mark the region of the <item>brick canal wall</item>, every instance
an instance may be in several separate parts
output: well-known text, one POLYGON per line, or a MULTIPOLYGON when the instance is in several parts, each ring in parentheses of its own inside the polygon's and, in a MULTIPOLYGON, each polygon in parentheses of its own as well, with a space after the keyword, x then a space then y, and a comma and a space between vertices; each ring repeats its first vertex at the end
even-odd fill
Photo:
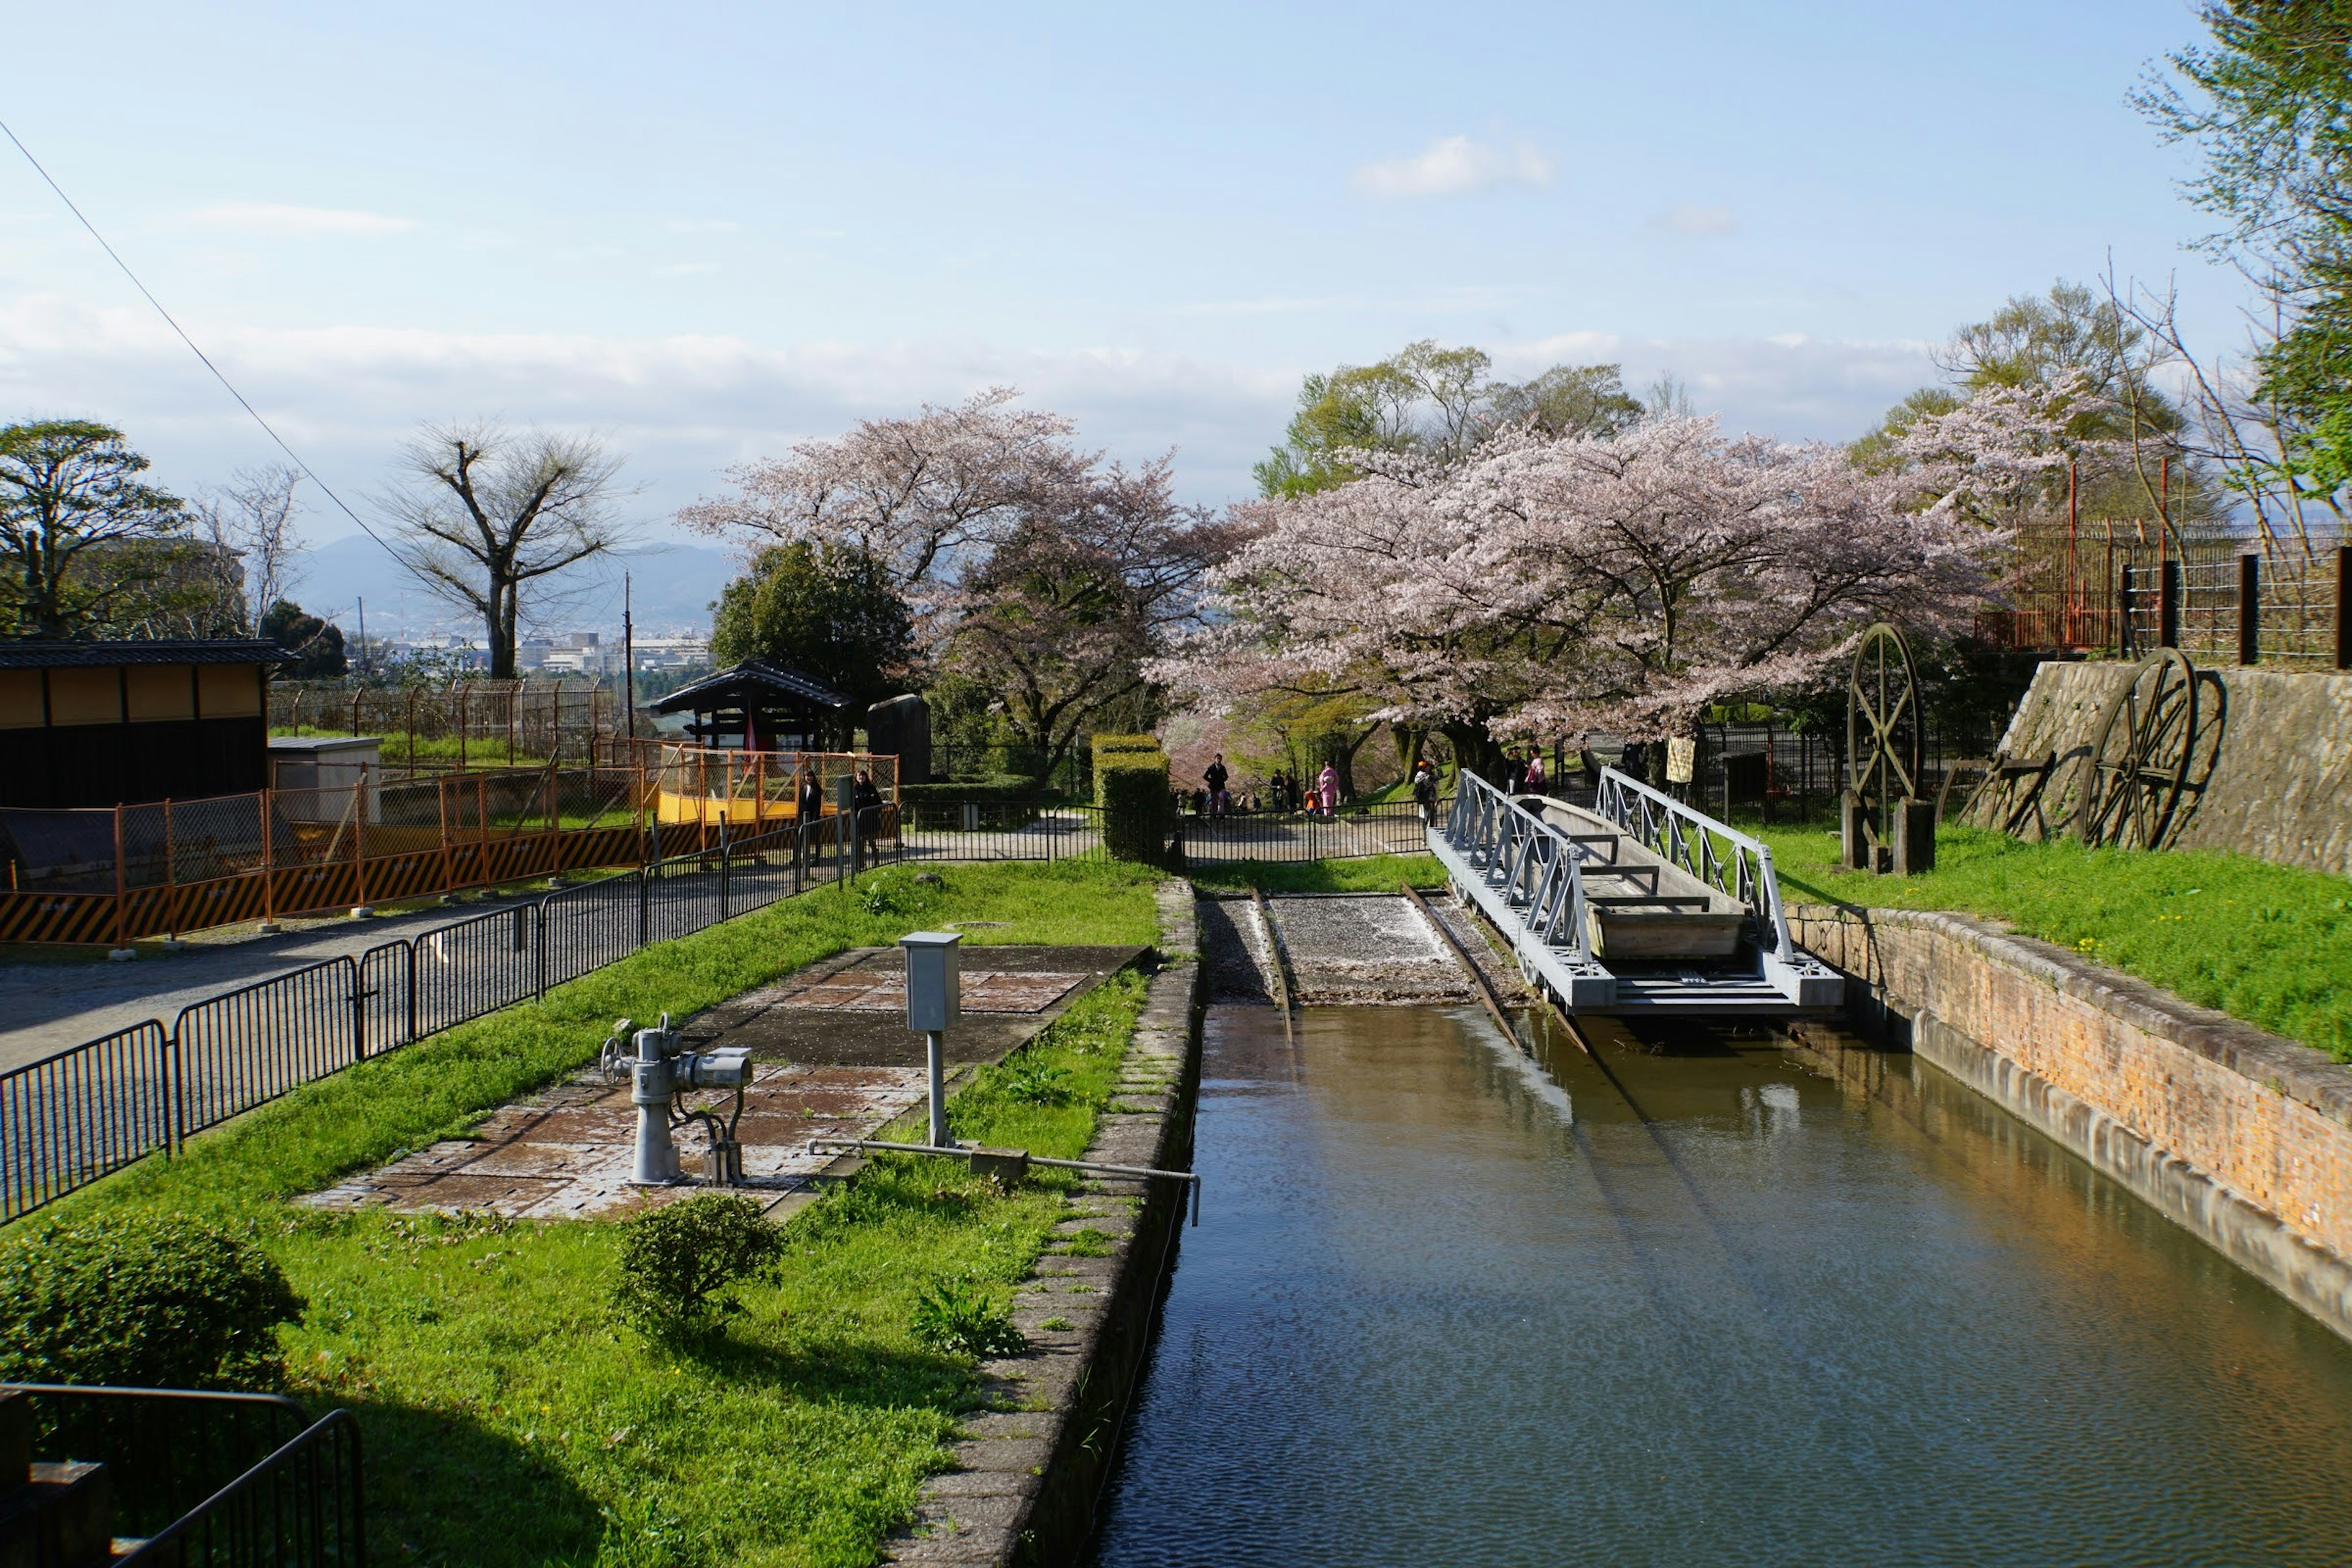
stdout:
MULTIPOLYGON (((2178 847, 2236 850, 2281 863, 2352 876, 2352 676, 2233 668, 2199 669, 2199 721, 2186 787, 2168 842, 2178 847)), ((2039 759, 2055 752, 2059 764, 2037 804, 2026 807, 2016 830, 2028 838, 2073 831, 2063 779, 2097 742, 2100 720, 2135 667, 2115 662, 2044 662, 2013 716, 2001 749, 2015 759, 2039 759)), ((2000 826, 2001 807, 1989 796, 1969 818, 1979 826, 2000 826)))
MULTIPOLYGON (((1093 1526, 1096 1503, 1110 1470, 1131 1394, 1145 1367, 1158 1300, 1187 1211, 1185 1190, 1173 1182, 1089 1179, 1074 1190, 1063 1234, 1091 1230, 1108 1236, 1105 1257, 1045 1254, 1015 1298, 1013 1319, 1031 1343, 1027 1353, 982 1363, 982 1391, 989 1410, 961 1422, 954 1468, 930 1479, 914 1521, 885 1544, 887 1563, 998 1568, 1055 1568, 1077 1562, 1093 1526)), ((1198 1080, 1202 970, 1192 894, 1187 883, 1163 882, 1160 894, 1160 958, 1122 1069, 1121 1085, 1085 1158, 1100 1163, 1169 1170, 1190 1170, 1198 1080)))
POLYGON ((2352 1070, 2319 1052, 2182 1001, 2142 982, 2085 963, 2062 947, 2007 933, 1988 921, 1942 912, 1793 906, 1790 930, 1801 944, 1850 976, 1849 1005, 1864 1024, 1949 1072, 2123 1184, 2347 1339, 2352 1336, 2352 1070))

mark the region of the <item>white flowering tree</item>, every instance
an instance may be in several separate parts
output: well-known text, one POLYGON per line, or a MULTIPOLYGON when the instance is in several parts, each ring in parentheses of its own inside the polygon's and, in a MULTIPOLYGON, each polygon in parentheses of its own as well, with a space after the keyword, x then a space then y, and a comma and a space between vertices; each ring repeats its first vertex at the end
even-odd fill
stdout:
POLYGON ((1465 462, 1439 469, 1374 453, 1351 458, 1364 477, 1328 491, 1240 509, 1252 539, 1211 576, 1223 624, 1189 641, 1156 672, 1213 710, 1308 679, 1359 687, 1390 721, 1441 729, 1467 764, 1489 768, 1505 738, 1572 736, 1601 728, 1642 737, 1677 731, 1710 702, 1812 681, 1869 621, 1885 616, 1919 629, 1957 630, 1983 588, 1982 555, 1999 538, 1944 496, 1925 496, 1919 473, 1866 473, 1837 448, 1724 436, 1713 419, 1668 416, 1612 435, 1554 440, 1528 431, 1491 442, 1465 462))

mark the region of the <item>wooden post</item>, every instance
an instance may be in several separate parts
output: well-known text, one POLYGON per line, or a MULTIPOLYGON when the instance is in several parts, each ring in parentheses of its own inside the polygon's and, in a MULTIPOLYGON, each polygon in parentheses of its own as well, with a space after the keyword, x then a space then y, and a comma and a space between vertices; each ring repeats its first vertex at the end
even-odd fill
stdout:
POLYGON ((2077 561, 2078 513, 2078 471, 2076 463, 2070 459, 2069 478, 2067 555, 2061 638, 2068 647, 2078 646, 2080 640, 2077 610, 2080 596, 2077 561))
POLYGON ((461 773, 466 768, 468 723, 468 684, 461 681, 457 685, 457 723, 459 742, 458 766, 461 773))
POLYGON ((2179 620, 2182 593, 2181 562, 2175 557, 2161 560, 2159 570, 2159 600, 2158 614, 2159 647, 2177 648, 2179 645, 2179 620))
POLYGON ((125 899, 126 888, 124 805, 119 801, 114 808, 113 824, 115 899, 114 903, 114 951, 127 951, 125 899))
POLYGON ((2260 557, 2254 552, 2244 552, 2239 556, 2239 639, 2238 661, 2242 667, 2257 664, 2260 657, 2260 557))
POLYGON ((176 875, 176 858, 173 801, 168 797, 163 802, 166 858, 168 939, 176 942, 181 926, 180 886, 176 875))
POLYGON ((2336 613, 2335 666, 2339 670, 2352 670, 2352 546, 2339 546, 2336 551, 2336 613))
POLYGON ((258 795, 259 829, 262 846, 263 911, 262 925, 265 932, 275 927, 274 895, 274 789, 266 788, 258 795))
POLYGON ((354 798, 352 810, 355 897, 354 914, 369 910, 365 879, 365 844, 364 840, 366 772, 362 765, 353 785, 354 798))

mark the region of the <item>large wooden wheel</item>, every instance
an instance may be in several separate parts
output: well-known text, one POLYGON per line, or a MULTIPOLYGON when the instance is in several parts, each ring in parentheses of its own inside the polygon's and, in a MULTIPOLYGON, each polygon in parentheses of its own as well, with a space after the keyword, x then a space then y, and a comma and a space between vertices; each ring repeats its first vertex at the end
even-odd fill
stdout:
POLYGON ((2198 679, 2189 660, 2176 648, 2164 648, 2140 663, 2126 684, 2111 700, 2099 724, 2095 746, 2082 765, 2076 808, 2077 833, 2085 844, 2134 848, 2159 847, 2169 827, 2190 767, 2196 734, 2198 679))
POLYGON ((1865 824, 1879 843, 1890 843, 1895 836, 1901 802, 1919 796, 1923 741, 1917 676, 1907 643, 1893 625, 1879 622, 1867 628, 1854 656, 1849 675, 1847 739, 1848 792, 1858 804, 1865 824))

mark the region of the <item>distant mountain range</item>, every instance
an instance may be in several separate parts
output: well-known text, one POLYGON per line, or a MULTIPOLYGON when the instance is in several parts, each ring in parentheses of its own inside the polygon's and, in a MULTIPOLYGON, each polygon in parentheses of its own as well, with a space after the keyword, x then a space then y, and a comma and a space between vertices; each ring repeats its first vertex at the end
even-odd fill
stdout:
MULTIPOLYGON (((623 619, 623 573, 628 574, 635 628, 643 636, 708 635, 710 625, 709 605, 739 570, 735 554, 719 547, 663 542, 561 574, 535 597, 526 589, 524 616, 540 632, 596 631, 616 638, 623 619)), ((426 593, 378 543, 356 534, 317 546, 300 557, 301 580, 290 595, 305 610, 334 621, 355 636, 362 599, 370 637, 414 637, 444 630, 478 637, 479 622, 426 593)))

